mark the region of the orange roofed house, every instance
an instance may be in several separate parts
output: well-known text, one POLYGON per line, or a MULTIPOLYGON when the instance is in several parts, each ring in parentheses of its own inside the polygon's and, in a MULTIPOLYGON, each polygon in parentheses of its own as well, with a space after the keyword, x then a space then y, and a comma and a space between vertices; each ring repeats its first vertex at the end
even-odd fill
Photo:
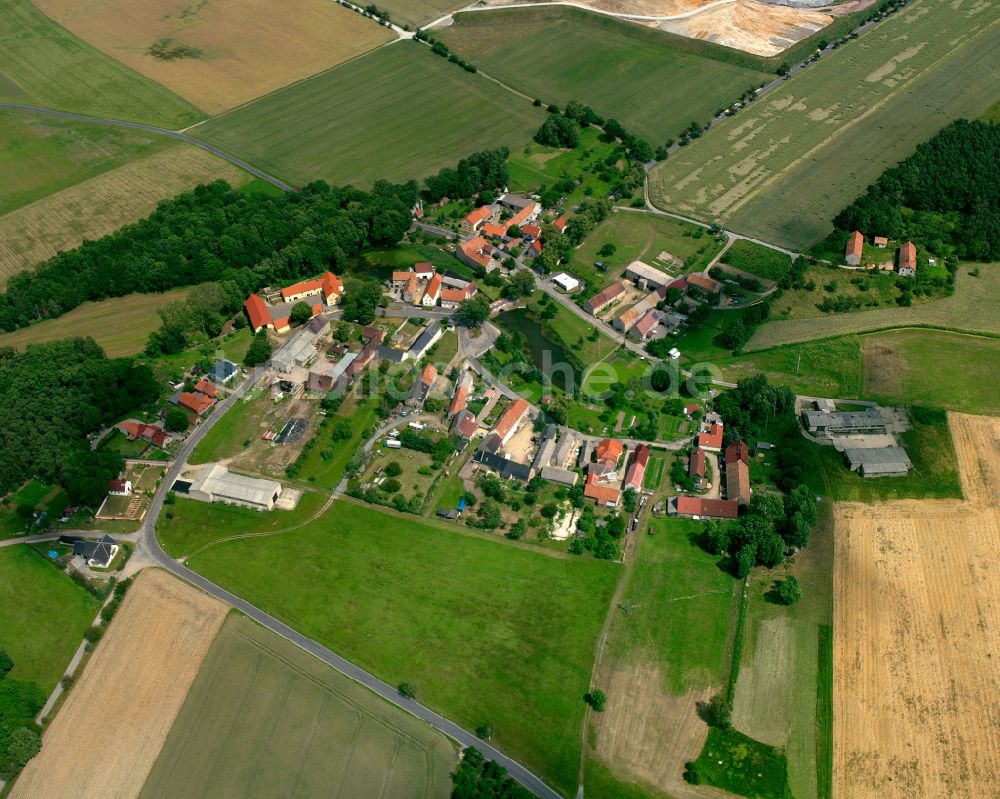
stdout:
POLYGON ((736 500, 722 500, 682 495, 674 498, 668 503, 668 512, 676 515, 703 518, 737 519, 739 506, 736 500))
POLYGON ((495 454, 509 441, 515 431, 528 414, 530 407, 528 402, 522 398, 516 398, 508 407, 483 442, 482 448, 488 452, 495 454))
POLYGON ((696 446, 711 451, 721 451, 723 442, 723 425, 719 422, 713 422, 707 431, 703 431, 698 434, 696 441, 696 446))
POLYGON ((482 206, 475 209, 465 216, 460 223, 460 227, 463 232, 470 233, 476 233, 482 225, 493 217, 494 213, 492 209, 488 206, 482 206))
POLYGON ((859 265, 863 254, 864 237, 860 231, 853 231, 850 235, 847 242, 844 259, 847 264, 852 265, 859 265))
POLYGON ((497 264, 493 254, 495 249, 483 237, 476 237, 460 244, 456 252, 459 260, 475 268, 481 268, 488 273, 494 270, 497 264))
POLYGON ((644 445, 638 445, 635 450, 627 470, 623 485, 624 488, 632 488, 637 492, 641 491, 644 478, 650 455, 650 450, 648 446, 644 445))
POLYGON ((325 305, 335 305, 344 290, 343 282, 335 275, 328 270, 318 278, 297 283, 282 289, 280 294, 285 302, 296 302, 315 295, 319 295, 325 305))
POLYGON ((917 267, 915 245, 911 242, 906 242, 899 248, 898 265, 898 274, 901 276, 915 276, 917 267))

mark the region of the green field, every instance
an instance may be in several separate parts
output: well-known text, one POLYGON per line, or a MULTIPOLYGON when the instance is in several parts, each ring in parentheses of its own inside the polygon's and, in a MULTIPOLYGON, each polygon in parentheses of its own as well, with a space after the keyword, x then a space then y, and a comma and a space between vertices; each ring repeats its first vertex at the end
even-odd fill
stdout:
POLYGON ((671 218, 645 213, 620 210, 611 214, 592 231, 578 249, 573 251, 566 270, 587 281, 596 291, 622 275, 628 264, 635 260, 641 260, 656 268, 678 274, 699 270, 708 265, 722 247, 705 229, 671 218), (665 261, 658 260, 660 253, 665 251, 684 261, 686 265, 678 268, 665 261), (607 244, 615 245, 615 253, 603 257, 598 251, 607 244), (600 260, 605 266, 605 272, 599 271, 593 264, 600 260))
POLYGON ((931 0, 917 0, 845 47, 830 54, 657 167, 651 175, 650 190, 654 204, 794 248, 805 248, 830 232, 832 218, 889 167, 905 157, 948 122, 962 116, 978 116, 996 101, 996 87, 1000 81, 1000 6, 989 4, 952 6, 931 0))
POLYGON ((508 163, 509 185, 510 190, 532 194, 563 179, 567 178, 577 183, 576 187, 565 195, 565 207, 572 207, 588 197, 606 197, 610 191, 611 185, 600 178, 601 165, 620 144, 616 142, 608 143, 600 141, 600 132, 595 128, 589 127, 580 131, 580 145, 572 149, 559 149, 534 143, 512 152, 508 163))
POLYGON ((526 145, 544 117, 544 112, 504 91, 481 76, 470 74, 416 42, 401 42, 376 51, 215 118, 197 128, 199 136, 293 182, 303 183, 322 178, 338 184, 369 186, 379 178, 398 183, 427 176, 473 152, 503 145, 514 148, 526 145))
POLYGON ((0 101, 43 106, 80 113, 126 119, 178 128, 191 124, 203 116, 198 110, 160 85, 143 77, 86 44, 40 12, 27 0, 0 0, 0 101))
POLYGON ((166 552, 173 557, 187 556, 220 539, 235 535, 276 533, 303 524, 320 511, 327 497, 315 492, 305 492, 294 510, 289 511, 278 509, 263 513, 251 509, 222 504, 214 504, 178 497, 173 504, 167 505, 157 523, 157 537, 166 552))
POLYGON ((832 749, 832 730, 828 706, 829 651, 821 643, 830 633, 832 621, 832 577, 833 535, 832 514, 826 509, 814 529, 807 547, 777 570, 758 569, 753 572, 748 591, 745 632, 734 700, 733 725, 740 731, 765 744, 783 747, 788 760, 788 775, 794 797, 830 798, 830 753, 832 749), (777 582, 791 574, 796 576, 802 589, 802 599, 791 607, 776 603, 772 595, 777 582))
POLYGON ((444 736, 408 714, 393 707, 292 644, 239 615, 231 614, 216 637, 139 795, 141 799, 169 799, 180 796, 243 799, 283 796, 332 799, 374 796, 390 799, 406 797, 445 797, 449 791, 449 775, 456 762, 456 751, 444 736))
POLYGON ((6 649, 15 663, 11 678, 35 682, 46 692, 51 691, 59 680, 100 607, 99 601, 55 567, 45 562, 44 556, 29 545, 0 548, 0 607, 4 608, 3 623, 0 627, 0 649, 6 649))
POLYGON ((725 379, 732 382, 757 373, 765 373, 770 383, 789 387, 798 393, 810 396, 857 398, 868 395, 863 389, 862 368, 862 339, 856 335, 841 338, 791 345, 734 356, 715 359, 714 363, 720 368, 725 379))
POLYGON ((895 403, 908 402, 979 414, 1000 415, 1000 397, 995 380, 987 378, 1000 362, 1000 339, 979 337, 929 330, 900 330, 864 336, 862 348, 865 396, 895 403))
POLYGON ((188 565, 392 684, 408 681, 417 687, 417 699, 471 729, 488 720, 494 728, 494 742, 568 794, 576 789, 584 705, 581 698, 588 687, 595 645, 619 571, 613 564, 587 559, 543 555, 501 542, 481 539, 341 501, 322 518, 291 535, 217 545, 190 559, 188 565))
POLYGON ((791 257, 783 253, 744 239, 737 239, 721 257, 720 261, 735 268, 768 280, 777 281, 788 272, 792 262, 791 257))
POLYGON ((407 25, 411 28, 416 28, 442 17, 451 11, 460 8, 467 4, 461 0, 386 0, 377 7, 388 12, 391 16, 391 20, 400 26, 407 25))
POLYGON ((143 131, 94 125, 57 119, 27 112, 0 111, 0 164, 4 177, 0 187, 0 215, 101 173, 111 170, 130 160, 141 158, 175 145, 167 138, 143 131))
POLYGON ((144 348, 149 333, 160 326, 161 321, 156 311, 165 303, 183 299, 190 289, 180 289, 162 294, 135 294, 124 297, 85 303, 57 319, 47 320, 13 332, 0 335, 0 347, 9 346, 20 348, 30 345, 74 336, 91 337, 112 357, 137 354, 144 348))
MULTIPOLYGON (((748 351, 767 349, 787 344, 830 338, 857 333, 872 332, 905 327, 934 327, 975 333, 1000 334, 1000 264, 966 265, 959 268, 953 295, 906 307, 888 307, 867 311, 827 315, 822 317, 771 321, 761 326, 744 348, 748 351), (979 277, 970 274, 976 267, 979 271, 979 277)), ((830 275, 847 289, 847 272, 842 277, 839 271, 830 275)), ((819 301, 822 290, 810 293, 819 301)))
POLYGON ((515 9, 456 15, 454 24, 440 32, 439 37, 461 56, 521 92, 562 107, 572 98, 592 106, 599 115, 617 119, 629 130, 659 146, 693 122, 706 123, 719 109, 735 102, 744 91, 770 78, 765 73, 728 63, 726 49, 658 32, 647 31, 635 25, 573 9, 515 9))

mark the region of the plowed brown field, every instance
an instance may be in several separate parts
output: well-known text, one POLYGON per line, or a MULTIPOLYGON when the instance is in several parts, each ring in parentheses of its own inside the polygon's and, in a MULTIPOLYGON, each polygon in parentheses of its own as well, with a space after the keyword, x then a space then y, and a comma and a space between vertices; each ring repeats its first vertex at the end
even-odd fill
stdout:
POLYGON ((871 505, 847 503, 836 508, 834 759, 835 794, 838 799, 936 797, 979 799, 1000 796, 1000 419, 952 414, 949 419, 966 501, 902 501, 871 505))
POLYGON ((44 736, 41 753, 28 763, 11 792, 11 799, 51 799, 62 796, 77 799, 130 799, 139 793, 210 646, 227 614, 227 606, 158 569, 140 574, 79 681, 44 736))

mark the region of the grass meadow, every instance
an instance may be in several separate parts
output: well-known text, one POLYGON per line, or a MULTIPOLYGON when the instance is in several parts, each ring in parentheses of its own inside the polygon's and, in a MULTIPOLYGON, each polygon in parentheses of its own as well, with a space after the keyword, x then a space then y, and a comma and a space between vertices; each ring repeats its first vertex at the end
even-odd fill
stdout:
POLYGON ((994 4, 952 7, 929 0, 918 0, 845 47, 830 54, 655 168, 651 175, 650 193, 657 206, 700 218, 792 248, 806 248, 830 232, 832 218, 890 166, 905 157, 953 118, 981 115, 996 100, 995 88, 1000 79, 1000 38, 994 33, 1000 21, 1000 8, 994 4))
POLYGON ((371 796, 393 799, 446 796, 458 753, 446 737, 401 710, 395 708, 280 637, 235 613, 229 615, 210 649, 140 793, 138 799, 166 799, 179 796, 210 796, 222 799, 274 796, 334 799, 371 796))
MULTIPOLYGON (((161 201, 199 185, 221 179, 236 187, 249 180, 250 174, 216 156, 190 145, 174 146, 145 158, 142 150, 129 152, 129 147, 118 148, 114 142, 77 136, 81 132, 121 132, 121 129, 79 125, 66 148, 61 151, 55 137, 46 138, 30 157, 16 159, 12 165, 16 181, 9 186, 13 191, 6 199, 16 202, 29 197, 42 197, 0 217, 0 287, 9 276, 81 244, 84 239, 95 240, 152 213, 161 201), (102 167, 107 163, 102 156, 116 153, 120 149, 122 159, 131 156, 135 159, 63 188, 69 182, 86 176, 86 171, 102 167), (82 154, 90 157, 82 162, 76 159, 82 154)), ((167 141, 160 136, 154 145, 167 141)))
POLYGON ((243 0, 238 3, 190 3, 186 0, 106 0, 96 3, 73 0, 35 0, 38 8, 81 38, 135 71, 161 84, 209 114, 215 114, 322 71, 394 39, 393 33, 351 10, 326 0, 286 0, 278 5, 264 0, 243 0), (193 49, 194 57, 159 59, 148 52, 152 43, 164 40, 193 49), (266 67, 261 64, 261 54, 266 54, 266 67))
POLYGON ((160 294, 135 294, 124 297, 85 303, 57 319, 47 320, 13 332, 0 335, 0 347, 7 346, 22 348, 28 345, 76 336, 91 337, 112 357, 136 354, 144 348, 148 334, 161 325, 156 310, 166 303, 182 299, 187 296, 189 289, 180 289, 160 294))
POLYGON ((578 249, 572 252, 566 271, 587 281, 596 291, 624 274, 625 268, 634 260, 641 260, 655 268, 675 274, 679 274, 702 269, 714 258, 722 247, 705 229, 671 218, 645 213, 619 210, 611 214, 592 231, 578 249), (686 266, 678 267, 658 258, 664 251, 684 261, 686 266), (605 257, 598 251, 607 244, 615 245, 614 253, 605 257), (605 265, 605 271, 599 271, 594 264, 599 260, 605 265))
POLYGON ((0 101, 44 106, 66 111, 120 118, 178 128, 196 122, 202 115, 198 110, 160 85, 136 73, 83 42, 45 15, 28 0, 3 0, 0 9, 0 101))
POLYGON ((338 184, 369 186, 378 178, 398 182, 425 177, 473 152, 503 145, 513 148, 525 146, 545 116, 543 111, 508 94, 481 76, 470 74, 416 42, 401 42, 366 55, 310 79, 281 90, 207 122, 197 129, 199 136, 293 182, 303 183, 322 178, 338 184))
POLYGON ((617 119, 629 130, 649 140, 654 147, 679 134, 691 121, 706 122, 720 108, 734 103, 745 90, 768 79, 767 74, 702 54, 715 51, 709 46, 665 34, 653 34, 631 24, 574 9, 512 9, 508 10, 458 14, 453 24, 437 34, 453 50, 491 75, 528 95, 562 107, 572 98, 592 106, 599 115, 617 119))
POLYGON ((0 607, 4 608, 3 623, 0 627, 0 648, 8 652, 15 664, 10 674, 11 678, 37 682, 46 693, 55 687, 100 607, 99 601, 55 567, 45 561, 44 556, 27 544, 0 548, 0 607))
POLYGON ((389 13, 392 21, 400 26, 408 25, 413 29, 446 15, 449 12, 467 5, 463 0, 385 0, 378 6, 389 13))
POLYGON ((862 351, 865 396, 895 403, 909 402, 977 414, 1000 415, 1000 404, 995 377, 997 365, 1000 361, 1000 339, 980 337, 933 330, 900 330, 864 336, 862 351))
POLYGON ((542 555, 506 543, 478 538, 342 501, 321 518, 292 535, 221 544, 190 559, 188 565, 392 684, 408 681, 417 687, 417 699, 471 729, 489 720, 493 727, 493 741, 567 794, 575 793, 580 751, 580 733, 595 647, 619 571, 614 564, 588 559, 542 555))
POLYGON ((188 556, 221 539, 236 535, 278 533, 298 526, 308 521, 320 511, 327 497, 317 492, 304 492, 293 511, 277 509, 264 513, 247 508, 202 502, 180 497, 167 507, 157 522, 157 537, 166 552, 173 557, 188 556))
POLYGON ((841 338, 783 346, 736 356, 723 357, 714 361, 727 381, 733 381, 759 373, 764 373, 771 384, 786 386, 801 394, 812 396, 855 398, 865 395, 862 371, 862 337, 848 336, 841 338))
MULTIPOLYGON (((827 315, 821 317, 769 321, 760 327, 746 346, 747 351, 763 350, 783 345, 860 333, 873 332, 906 327, 931 327, 992 335, 1000 334, 1000 264, 964 264, 958 271, 953 295, 908 307, 888 307, 859 312, 827 315)), ((850 288, 846 273, 842 278, 839 272, 829 276, 837 278, 842 294, 850 288)), ((822 290, 807 294, 816 302, 821 300, 822 290)))
POLYGON ((770 281, 777 281, 788 272, 792 263, 791 257, 783 253, 744 239, 736 239, 720 259, 721 263, 770 281))

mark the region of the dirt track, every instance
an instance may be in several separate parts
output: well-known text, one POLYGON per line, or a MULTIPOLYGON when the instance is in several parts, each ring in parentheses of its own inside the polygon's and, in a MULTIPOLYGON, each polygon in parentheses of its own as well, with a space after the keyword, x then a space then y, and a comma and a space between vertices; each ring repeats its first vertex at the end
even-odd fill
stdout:
POLYGON ((952 414, 949 419, 966 501, 901 501, 877 505, 841 504, 836 513, 835 605, 834 788, 837 799, 860 797, 996 797, 1000 792, 1000 436, 1000 419, 952 414))
POLYGON ((52 799, 59 797, 78 799, 131 799, 139 793, 208 650, 228 611, 228 607, 160 570, 149 570, 139 575, 85 671, 44 736, 42 752, 29 763, 12 790, 10 799, 52 799))

